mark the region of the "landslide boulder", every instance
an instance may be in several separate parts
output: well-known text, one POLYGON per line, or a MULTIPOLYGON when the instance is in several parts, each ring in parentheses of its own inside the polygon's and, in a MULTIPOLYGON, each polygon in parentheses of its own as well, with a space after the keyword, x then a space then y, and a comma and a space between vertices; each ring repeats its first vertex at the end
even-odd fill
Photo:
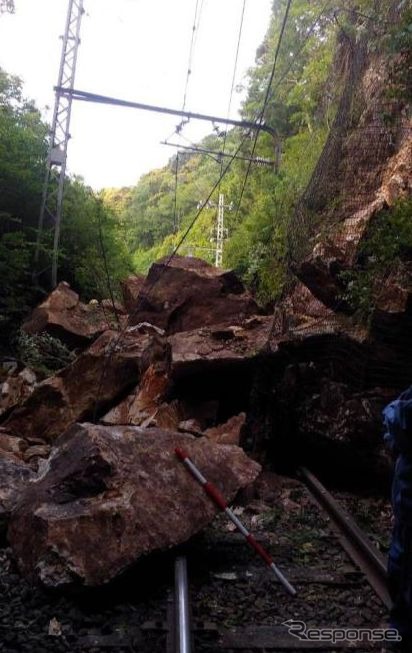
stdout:
POLYGON ((220 324, 173 335, 168 339, 172 349, 172 373, 175 378, 201 372, 217 371, 222 368, 233 367, 246 367, 263 350, 268 346, 272 331, 274 317, 258 316, 245 321, 241 326, 227 326, 220 324))
POLYGON ((23 461, 24 452, 27 447, 27 443, 20 438, 10 435, 5 429, 1 428, 0 431, 0 532, 2 531, 12 511, 15 507, 23 490, 31 479, 34 478, 34 473, 30 467, 23 461))
POLYGON ((139 333, 124 333, 120 339, 117 332, 107 331, 98 338, 89 349, 84 352, 71 364, 52 377, 39 384, 29 398, 19 407, 14 410, 4 424, 8 430, 24 438, 40 438, 46 441, 52 441, 74 422, 92 417, 94 413, 99 414, 104 407, 108 408, 130 388, 136 385, 139 379, 142 360, 148 356, 151 349, 151 336, 139 333))
POLYGON ((136 308, 140 291, 145 281, 145 277, 141 275, 131 275, 120 282, 120 285, 123 299, 123 303, 125 308, 128 313, 132 314, 136 308))
POLYGON ((258 306, 233 271, 223 271, 198 258, 174 256, 172 260, 162 259, 152 265, 146 280, 141 288, 137 306, 130 317, 130 325, 148 322, 164 330, 168 334, 191 330, 217 323, 224 325, 238 324, 245 318, 258 312, 258 306))
POLYGON ((47 468, 23 495, 10 523, 8 537, 22 572, 30 579, 40 581, 50 588, 76 582, 89 586, 96 586, 109 581, 141 557, 153 551, 167 549, 186 540, 206 526, 217 512, 217 508, 175 455, 176 446, 184 447, 205 476, 218 487, 229 502, 234 498, 238 490, 252 482, 260 472, 260 466, 251 460, 236 446, 216 445, 207 438, 196 439, 189 435, 156 429, 144 429, 137 427, 108 427, 89 424, 76 424, 58 439, 50 457, 47 468))
POLYGON ((28 368, 25 368, 19 372, 17 369, 6 377, 4 381, 0 383, 0 417, 4 416, 16 406, 23 402, 33 391, 36 385, 37 379, 35 372, 28 368))
POLYGON ((246 421, 246 413, 239 413, 241 414, 231 417, 226 423, 210 428, 205 431, 204 435, 214 442, 222 444, 234 444, 239 445, 240 441, 241 433, 246 421))
POLYGON ((95 302, 88 304, 80 302, 78 294, 72 290, 67 282, 60 282, 56 288, 50 293, 44 302, 34 309, 27 321, 23 324, 22 329, 29 334, 37 334, 45 331, 51 335, 57 337, 69 346, 78 346, 85 345, 106 330, 114 327, 116 323, 113 313, 95 302))

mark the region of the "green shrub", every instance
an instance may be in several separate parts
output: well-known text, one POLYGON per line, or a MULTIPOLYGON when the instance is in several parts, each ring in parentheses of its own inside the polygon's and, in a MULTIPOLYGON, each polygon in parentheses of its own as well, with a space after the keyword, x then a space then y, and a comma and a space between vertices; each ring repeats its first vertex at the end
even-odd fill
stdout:
POLYGON ((28 367, 46 377, 51 375, 58 370, 72 362, 75 357, 74 352, 70 351, 66 345, 57 338, 52 336, 45 332, 38 334, 30 335, 20 330, 17 336, 16 343, 16 347, 19 359, 28 367))
POLYGON ((357 266, 353 269, 341 273, 340 278, 346 287, 342 295, 342 299, 347 302, 351 309, 357 313, 361 320, 367 320, 373 310, 376 291, 380 287, 380 282, 390 270, 395 268, 402 261, 412 260, 412 198, 399 200, 392 208, 380 212, 372 222, 367 235, 360 247, 357 266))

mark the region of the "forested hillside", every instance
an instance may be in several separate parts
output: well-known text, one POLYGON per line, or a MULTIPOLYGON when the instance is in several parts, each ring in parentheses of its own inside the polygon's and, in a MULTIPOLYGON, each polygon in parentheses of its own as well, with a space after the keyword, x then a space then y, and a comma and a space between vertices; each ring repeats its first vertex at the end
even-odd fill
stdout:
MULTIPOLYGON (((86 299, 108 296, 108 278, 113 285, 131 271, 145 272, 154 260, 173 251, 181 241, 190 225, 195 223, 178 251, 182 254, 192 254, 214 262, 217 196, 223 192, 226 204, 232 208, 225 211, 227 234, 224 251, 224 266, 233 267, 263 302, 274 300, 281 294, 290 266, 289 227, 303 193, 310 180, 334 122, 347 78, 352 53, 362 40, 369 54, 380 52, 403 73, 392 79, 388 94, 406 98, 411 88, 410 62, 397 67, 396 58, 410 51, 412 15, 407 2, 394 3, 387 0, 338 0, 331 2, 316 0, 294 0, 281 38, 287 0, 276 0, 265 39, 257 50, 256 63, 246 78, 242 118, 256 122, 264 105, 264 123, 276 131, 276 137, 260 132, 254 149, 255 133, 237 128, 225 132, 218 127, 197 146, 218 154, 195 153, 185 150, 172 157, 164 168, 148 172, 132 188, 106 189, 97 195, 77 177, 66 178, 59 270, 59 278, 67 281, 86 299), (252 155, 274 161, 272 166, 247 162, 252 155), (215 187, 211 201, 196 220, 199 206, 215 187), (273 68, 275 73, 266 105, 264 101, 273 68), (390 20, 390 13, 396 4, 398 13, 396 20, 390 20), (235 160, 221 156, 221 152, 239 155, 235 160)), ((2 284, 0 292, 1 324, 7 331, 39 297, 37 285, 33 283, 33 253, 47 150, 47 128, 33 103, 25 99, 21 81, 0 70, 0 265, 2 284)), ((410 246, 410 211, 408 205, 398 209, 394 219, 404 247, 410 246)), ((360 302, 364 301, 363 278, 352 280, 352 295, 360 294, 360 302)), ((389 111, 387 122, 396 119, 389 111)), ((387 247, 383 256, 392 256, 387 247)))
MULTIPOLYGON (((39 289, 33 278, 33 257, 47 153, 47 127, 33 103, 25 98, 21 81, 0 68, 0 273, 1 277, 0 298, 0 327, 2 335, 7 337, 11 328, 39 298, 39 289)), ((126 275, 131 269, 131 259, 119 229, 116 215, 77 177, 66 179, 59 271, 60 279, 67 280, 87 297, 105 297, 108 293, 102 251, 106 251, 109 271, 114 281, 126 275)), ((42 253, 41 260, 49 258, 42 253)))
MULTIPOLYGON (((391 3, 371 0, 325 3, 320 0, 296 0, 292 4, 276 66, 274 79, 264 116, 265 123, 276 130, 276 139, 265 133, 259 135, 255 155, 275 161, 279 164, 271 168, 235 159, 211 199, 216 206, 219 192, 224 193, 226 204, 234 207, 224 215, 228 234, 224 254, 224 265, 235 268, 263 301, 274 299, 281 292, 285 278, 288 256, 286 238, 287 227, 296 207, 297 201, 308 183, 334 120, 347 71, 351 48, 366 35, 370 52, 384 50, 390 58, 408 47, 411 15, 405 10, 401 22, 394 30, 387 18, 391 3)), ((134 188, 105 191, 104 198, 117 213, 127 233, 127 240, 137 270, 144 272, 153 260, 172 251, 196 215, 198 204, 206 198, 230 160, 226 158, 181 150, 164 168, 148 172, 134 188)), ((262 106, 272 68, 287 2, 273 2, 273 14, 265 39, 257 51, 256 65, 250 70, 246 81, 247 92, 242 111, 243 119, 256 120, 262 106)), ((213 262, 213 242, 217 208, 205 208, 180 250, 184 254, 191 253, 213 262)), ((198 147, 217 152, 233 153, 239 149, 239 156, 250 157, 254 136, 236 128, 226 133, 218 129, 200 143, 198 147)))

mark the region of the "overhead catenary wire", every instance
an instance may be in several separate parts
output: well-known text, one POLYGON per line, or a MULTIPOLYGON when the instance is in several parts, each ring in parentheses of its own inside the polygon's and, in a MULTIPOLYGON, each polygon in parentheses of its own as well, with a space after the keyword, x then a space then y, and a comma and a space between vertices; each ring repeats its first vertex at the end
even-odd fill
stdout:
MULTIPOLYGON (((251 133, 251 128, 246 133, 235 151, 231 156, 229 161, 220 174, 218 179, 212 188, 207 197, 203 202, 189 225, 181 237, 166 261, 165 268, 169 265, 181 246, 185 241, 204 210, 208 205, 211 198, 231 166, 233 162, 251 133)), ((288 0, 288 3, 283 21, 280 35, 275 54, 274 62, 270 78, 265 95, 264 103, 259 115, 257 123, 249 123, 254 126, 258 127, 257 132, 264 127, 262 123, 273 79, 275 73, 278 56, 290 9, 293 0, 288 0)), ((159 277, 153 281, 147 292, 150 293, 156 283, 157 283, 161 276, 160 274, 159 277)), ((141 309, 138 306, 133 313, 131 317, 141 309)), ((255 138, 255 143, 257 142, 257 138, 255 138)))
MULTIPOLYGON (((217 151, 206 148, 197 147, 195 144, 187 146, 176 143, 171 143, 164 141, 161 144, 177 148, 181 150, 187 150, 193 152, 197 152, 203 154, 209 155, 216 163, 221 163, 223 158, 231 157, 233 155, 229 152, 225 152, 221 150, 217 151)), ((258 165, 274 166, 276 162, 272 160, 267 159, 263 157, 256 157, 251 161, 258 165)), ((236 160, 250 161, 250 157, 237 155, 236 160)))
MULTIPOLYGON (((186 107, 187 97, 189 82, 192 72, 192 65, 195 45, 200 24, 200 20, 203 8, 204 0, 202 0, 198 14, 199 0, 196 0, 194 19, 192 29, 192 33, 189 51, 188 63, 186 79, 182 105, 182 111, 184 111, 186 107)), ((177 205, 178 183, 179 161, 179 152, 177 152, 175 160, 174 183, 173 223, 175 231, 177 231, 177 224, 178 220, 177 218, 178 210, 177 205)), ((183 118, 173 133, 179 134, 184 125, 184 119, 183 118)))
POLYGON ((200 25, 200 21, 203 8, 204 0, 200 0, 200 9, 199 6, 199 0, 196 0, 194 19, 192 30, 192 34, 189 51, 188 64, 186 80, 183 98, 183 102, 182 109, 184 111, 186 107, 187 97, 189 82, 190 78, 192 74, 192 69, 195 46, 200 25))
MULTIPOLYGON (((290 72, 300 61, 300 56, 314 32, 321 18, 325 13, 328 7, 330 7, 332 0, 327 0, 307 31, 305 36, 289 65, 279 78, 272 86, 270 93, 268 103, 272 100, 275 92, 280 85, 287 77, 290 72)), ((180 137, 187 141, 191 148, 182 145, 169 143, 169 138, 177 131, 174 131, 162 144, 184 149, 191 149, 198 152, 199 148, 182 134, 179 132, 180 137)), ((232 156, 224 152, 205 152, 205 153, 211 156, 215 155, 221 160, 221 156, 232 156)), ((258 157, 254 159, 250 156, 247 157, 237 156, 238 159, 248 161, 252 159, 252 163, 261 163, 258 157)), ((225 142, 227 138, 227 133, 225 130, 225 142)), ((267 125, 262 128, 267 131, 267 125)), ((269 162, 265 162, 265 165, 269 165, 269 162)), ((273 129, 273 135, 275 133, 273 129)))
MULTIPOLYGON (((186 107, 187 97, 189 82, 192 72, 192 65, 196 40, 199 29, 201 16, 203 8, 204 0, 201 0, 200 9, 199 6, 199 0, 196 0, 194 18, 188 58, 188 63, 185 86, 182 105, 182 112, 184 112, 186 107)), ((174 228, 177 232, 177 203, 178 183, 179 161, 179 154, 177 151, 175 159, 174 180, 173 220, 174 228)), ((181 131, 185 123, 185 119, 183 117, 181 121, 172 134, 179 134, 181 131)))
MULTIPOLYGON (((243 28, 245 12, 247 0, 243 0, 237 42, 234 63, 231 85, 230 93, 227 111, 227 118, 229 118, 232 103, 237 71, 239 54, 243 28)), ((222 149, 223 155, 225 152, 226 145, 227 139, 227 129, 225 132, 223 144, 222 149)), ((221 173, 222 171, 223 160, 221 163, 221 173)))
MULTIPOLYGON (((202 203, 192 221, 183 234, 169 256, 166 260, 163 268, 158 276, 154 278, 151 284, 146 290, 147 295, 150 295, 154 288, 161 278, 180 248, 186 240, 196 223, 202 214, 204 209, 208 207, 211 198, 218 188, 221 181, 227 173, 240 150, 243 146, 246 140, 250 137, 251 131, 248 131, 243 138, 234 154, 232 156, 206 198, 202 203)), ((97 420, 98 401, 101 394, 104 381, 113 353, 118 348, 127 328, 126 326, 119 330, 118 336, 110 345, 108 356, 105 360, 100 378, 93 411, 93 421, 97 420)), ((137 306, 130 315, 131 320, 135 317, 141 309, 141 303, 138 298, 137 306)))
MULTIPOLYGON (((192 221, 182 235, 172 252, 166 260, 163 269, 147 289, 145 293, 150 294, 187 238, 205 209, 214 193, 219 187, 220 183, 230 168, 233 162, 251 133, 251 128, 244 136, 235 152, 220 174, 218 179, 195 215, 192 221)), ((276 50, 274 62, 270 78, 265 95, 264 103, 258 119, 258 127, 257 134, 260 130, 259 127, 261 127, 276 68, 277 61, 292 1, 288 0, 288 4, 286 10, 276 50)), ((97 408, 99 397, 110 360, 113 352, 118 346, 126 330, 122 328, 110 349, 109 355, 104 364, 95 403, 94 414, 95 421, 97 417, 97 408)), ((137 306, 131 315, 132 319, 140 310, 139 300, 137 306)), ((257 135, 254 142, 253 155, 257 142, 257 135)), ((249 163, 249 170, 252 163, 249 163)))
MULTIPOLYGON (((232 156, 206 198, 201 205, 192 221, 179 240, 172 252, 166 260, 163 269, 157 277, 152 282, 150 286, 146 289, 146 293, 149 295, 161 278, 180 248, 183 244, 204 210, 209 204, 211 198, 219 186, 222 179, 228 171, 247 138, 249 138, 251 131, 248 131, 239 145, 236 151, 232 156)), ((98 403, 104 381, 113 353, 118 347, 126 331, 126 327, 122 327, 119 331, 117 338, 111 343, 108 355, 103 366, 100 378, 94 406, 93 417, 95 422, 97 419, 97 413, 98 403)), ((131 320, 137 315, 141 308, 141 304, 138 299, 137 306, 130 315, 131 320)))
MULTIPOLYGON (((257 123, 261 125, 263 121, 266 108, 269 100, 272 84, 276 70, 279 55, 289 15, 290 9, 292 4, 292 0, 288 0, 288 1, 283 19, 276 49, 272 69, 264 99, 263 106, 260 112, 257 123)), ((241 204, 251 168, 252 162, 249 160, 245 177, 242 186, 235 215, 235 223, 239 213, 241 204)), ((257 129, 254 139, 252 149, 250 155, 252 159, 255 153, 259 132, 257 129)))
MULTIPOLYGON (((165 267, 167 267, 187 238, 200 216, 208 205, 210 200, 214 193, 219 187, 222 180, 228 171, 241 150, 244 144, 251 134, 251 129, 244 136, 235 152, 230 155, 230 160, 226 166, 221 172, 219 178, 202 204, 188 227, 168 258, 165 267)), ((292 0, 289 0, 285 13, 275 55, 272 71, 266 93, 263 107, 259 115, 258 121, 259 127, 261 125, 267 103, 272 96, 274 89, 272 85, 281 44, 292 2, 292 0)), ((312 24, 304 40, 299 49, 298 54, 302 52, 314 30, 320 18, 323 14, 327 6, 330 5, 331 0, 327 1, 312 24)), ((276 88, 289 72, 294 64, 291 64, 276 84, 276 88)), ((162 275, 159 275, 146 292, 150 293, 162 275)), ((140 309, 139 305, 132 314, 132 318, 140 309)), ((256 146, 257 137, 255 137, 254 143, 256 146)), ((261 131, 258 128, 256 135, 261 131)), ((248 170, 250 168, 251 162, 249 162, 248 170)), ((242 21, 243 19, 243 10, 242 12, 242 21)), ((120 337, 123 334, 121 330, 120 337)))
MULTIPOLYGON (((243 27, 246 4, 247 0, 243 0, 240 19, 234 62, 229 99, 228 104, 226 118, 229 119, 235 85, 240 47, 243 27)), ((174 202, 174 222, 176 222, 177 206, 178 171, 178 158, 179 154, 177 151, 175 166, 175 186, 174 193, 175 197, 174 202)), ((183 111, 186 105, 187 89, 190 74, 191 74, 190 66, 191 66, 190 59, 193 55, 194 40, 192 36, 191 51, 190 49, 188 74, 187 78, 183 106, 183 111)), ((220 159, 220 175, 222 174, 223 168, 223 156, 225 156, 225 150, 227 138, 227 130, 225 130, 222 151, 222 156, 220 159)), ((200 16, 203 5, 203 0, 199 15, 199 22, 200 20, 200 16)), ((221 180, 217 189, 220 193, 221 180)), ((195 34, 195 27, 193 27, 193 34, 195 34)), ((204 151, 207 155, 212 153, 204 151)))

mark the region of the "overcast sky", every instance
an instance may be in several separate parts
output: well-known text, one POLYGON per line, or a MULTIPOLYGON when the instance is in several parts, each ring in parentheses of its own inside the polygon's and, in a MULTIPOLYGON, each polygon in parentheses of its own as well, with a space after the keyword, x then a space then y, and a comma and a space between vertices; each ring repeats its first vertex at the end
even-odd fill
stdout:
MULTIPOLYGON (((80 89, 135 101, 181 109, 185 85, 196 0, 84 0, 85 14, 82 22, 80 47, 75 86, 80 89)), ((178 122, 179 118, 120 108, 74 103, 68 157, 68 172, 82 175, 87 183, 95 187, 133 185, 142 173, 165 164, 175 150, 158 143, 170 136, 178 122)), ((2 14, 0 18, 0 67, 23 78, 26 96, 34 99, 49 122, 54 101, 53 87, 56 83, 61 49, 60 36, 64 29, 68 0, 15 0, 16 11, 14 15, 2 14)), ((187 110, 226 117, 243 0, 204 0, 200 23, 197 31, 186 105, 187 110)), ((236 83, 241 84, 248 67, 253 66, 256 49, 262 41, 268 25, 272 0, 247 0, 236 83)), ((192 121, 182 133, 191 142, 211 132, 211 124, 192 121)), ((231 117, 236 117, 242 94, 236 93, 233 99, 231 117)))

